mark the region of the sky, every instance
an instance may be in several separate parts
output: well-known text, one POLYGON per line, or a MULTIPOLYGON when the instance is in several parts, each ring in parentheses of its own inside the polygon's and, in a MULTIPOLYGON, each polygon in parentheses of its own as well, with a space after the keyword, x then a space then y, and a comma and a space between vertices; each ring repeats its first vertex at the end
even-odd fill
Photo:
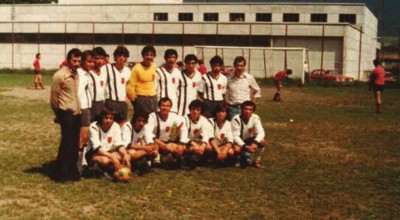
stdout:
POLYGON ((184 0, 184 2, 316 2, 323 3, 321 2, 344 3, 366 3, 368 7, 375 15, 379 20, 379 36, 400 36, 400 0, 184 0))

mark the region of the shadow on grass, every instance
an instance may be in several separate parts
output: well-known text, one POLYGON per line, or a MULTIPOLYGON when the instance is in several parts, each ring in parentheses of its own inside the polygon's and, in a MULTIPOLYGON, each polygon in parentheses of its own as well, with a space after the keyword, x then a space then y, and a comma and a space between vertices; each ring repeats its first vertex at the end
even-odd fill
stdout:
POLYGON ((51 179, 52 179, 54 172, 55 172, 56 160, 51 160, 53 161, 48 161, 44 163, 43 163, 41 167, 37 166, 32 166, 31 168, 24 170, 24 173, 28 173, 33 174, 38 173, 46 176, 51 179))

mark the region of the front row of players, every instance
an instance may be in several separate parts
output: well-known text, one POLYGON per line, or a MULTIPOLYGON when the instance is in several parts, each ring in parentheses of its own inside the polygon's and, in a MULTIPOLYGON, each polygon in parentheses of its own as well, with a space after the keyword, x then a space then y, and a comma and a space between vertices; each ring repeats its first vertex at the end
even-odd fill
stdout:
POLYGON ((131 122, 127 122, 120 127, 114 120, 114 111, 105 108, 101 113, 99 119, 91 124, 89 130, 89 149, 85 156, 90 167, 95 165, 104 169, 119 170, 122 166, 135 167, 140 171, 147 171, 152 164, 167 163, 180 167, 182 163, 194 169, 200 163, 213 159, 217 163, 235 164, 239 160, 240 166, 244 168, 251 164, 258 168, 261 167, 260 159, 264 149, 265 143, 264 139, 265 133, 258 115, 254 114, 256 106, 252 101, 244 101, 241 106, 242 112, 233 118, 230 123, 227 119, 228 108, 226 104, 218 105, 213 119, 208 119, 201 115, 203 108, 203 102, 199 100, 192 101, 189 107, 189 114, 182 117, 171 111, 172 101, 168 98, 162 98, 158 103, 159 111, 148 115, 136 112, 131 122))

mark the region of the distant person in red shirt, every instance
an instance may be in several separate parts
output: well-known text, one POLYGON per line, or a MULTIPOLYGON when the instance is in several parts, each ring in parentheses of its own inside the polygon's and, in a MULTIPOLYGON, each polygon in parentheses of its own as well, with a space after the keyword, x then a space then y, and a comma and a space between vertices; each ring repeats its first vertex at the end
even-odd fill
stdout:
POLYGON ((286 69, 288 70, 280 71, 274 74, 273 79, 274 84, 276 88, 276 92, 273 98, 273 101, 279 102, 282 101, 281 96, 282 84, 282 80, 289 75, 293 74, 291 69, 286 69))
POLYGON ((204 61, 201 59, 199 59, 198 62, 199 65, 198 70, 202 75, 206 73, 207 71, 206 66, 205 68, 204 61))
POLYGON ((44 87, 41 80, 42 80, 41 74, 40 61, 41 55, 42 54, 38 53, 35 55, 35 59, 33 63, 33 72, 35 76, 34 77, 34 88, 37 90, 39 85, 41 89, 44 89, 44 87))
POLYGON ((383 67, 382 68, 381 63, 379 60, 375 59, 373 62, 375 69, 371 72, 370 77, 369 86, 369 90, 373 90, 375 98, 376 109, 375 113, 380 113, 382 112, 381 107, 381 92, 383 91, 385 79, 384 80, 385 71, 383 67))

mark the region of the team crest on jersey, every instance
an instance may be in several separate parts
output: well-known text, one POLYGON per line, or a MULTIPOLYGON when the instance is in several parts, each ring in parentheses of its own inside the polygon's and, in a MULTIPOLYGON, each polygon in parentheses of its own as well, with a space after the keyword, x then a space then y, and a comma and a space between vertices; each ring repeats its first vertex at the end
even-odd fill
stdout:
POLYGON ((167 132, 169 132, 171 128, 168 126, 165 128, 166 133, 167 132))
POLYGON ((175 84, 175 78, 173 76, 172 80, 172 84, 175 84))
POLYGON ((198 129, 194 129, 193 133, 194 131, 194 134, 197 134, 201 131, 198 129))
POLYGON ((100 82, 100 86, 103 87, 104 83, 104 81, 102 79, 100 82))
POLYGON ((221 90, 222 86, 221 84, 217 84, 218 91, 219 90, 221 90))
POLYGON ((220 139, 223 140, 225 139, 225 134, 223 133, 220 134, 220 139))
POLYGON ((248 131, 248 133, 252 133, 253 132, 253 128, 249 128, 248 131))
POLYGON ((192 87, 195 88, 196 86, 196 82, 192 82, 192 87))
POLYGON ((141 138, 139 136, 136 141, 137 144, 141 143, 141 138))
POLYGON ((121 79, 121 84, 124 84, 125 82, 125 78, 123 76, 121 79))
POLYGON ((112 141, 112 137, 107 137, 107 142, 110 144, 112 141))

